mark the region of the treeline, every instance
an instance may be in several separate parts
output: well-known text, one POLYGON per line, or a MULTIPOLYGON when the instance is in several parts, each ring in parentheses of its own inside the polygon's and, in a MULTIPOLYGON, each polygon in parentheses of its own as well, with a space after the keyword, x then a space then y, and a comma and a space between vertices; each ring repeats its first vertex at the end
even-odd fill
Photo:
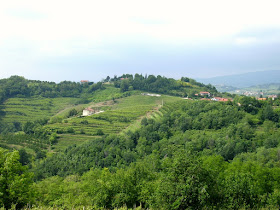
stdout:
POLYGON ((93 82, 87 83, 64 81, 59 83, 43 81, 25 79, 24 77, 18 76, 12 76, 7 79, 0 79, 0 102, 3 102, 5 99, 13 97, 23 97, 38 96, 50 98, 61 97, 80 97, 84 93, 88 93, 100 89, 104 88, 102 82, 94 83, 93 82))
POLYGON ((214 94, 218 93, 215 87, 211 85, 205 85, 194 80, 186 77, 182 77, 181 80, 177 80, 170 78, 163 77, 159 75, 157 76, 152 75, 146 76, 135 74, 134 76, 130 74, 125 74, 120 77, 115 76, 114 78, 107 77, 106 81, 110 81, 114 83, 115 87, 120 88, 123 92, 131 90, 136 90, 147 91, 178 96, 184 97, 188 96, 193 97, 201 91, 208 91, 214 94))
POLYGON ((153 75, 145 76, 137 74, 133 75, 125 74, 120 77, 115 76, 114 78, 107 77, 104 81, 95 83, 91 82, 86 82, 82 83, 78 82, 64 81, 59 83, 26 79, 20 76, 11 76, 9 79, 0 79, 0 102, 3 102, 5 99, 13 97, 23 97, 38 96, 51 98, 60 97, 80 97, 87 93, 90 93, 97 90, 106 88, 103 83, 109 81, 114 83, 115 87, 120 88, 122 92, 133 90, 140 90, 182 96, 193 95, 199 91, 209 91, 213 93, 218 93, 215 87, 211 85, 205 85, 187 77, 182 77, 181 80, 177 80, 170 78, 166 78, 159 75, 157 77, 153 75))

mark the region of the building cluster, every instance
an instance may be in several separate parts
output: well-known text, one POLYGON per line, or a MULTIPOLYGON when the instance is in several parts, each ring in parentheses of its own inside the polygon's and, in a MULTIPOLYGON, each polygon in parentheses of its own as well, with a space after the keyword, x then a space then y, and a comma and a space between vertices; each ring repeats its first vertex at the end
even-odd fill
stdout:
POLYGON ((266 98, 262 97, 256 98, 261 101, 262 100, 267 100, 268 98, 272 98, 270 99, 275 100, 277 97, 277 95, 270 95, 266 98))

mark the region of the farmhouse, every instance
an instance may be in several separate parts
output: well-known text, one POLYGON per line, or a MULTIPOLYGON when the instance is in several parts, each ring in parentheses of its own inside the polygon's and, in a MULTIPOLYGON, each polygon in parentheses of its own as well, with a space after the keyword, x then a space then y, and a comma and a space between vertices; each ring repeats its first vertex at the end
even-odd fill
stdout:
POLYGON ((209 96, 210 98, 210 92, 200 92, 200 95, 203 96, 209 96))
POLYGON ((83 115, 81 116, 89 116, 95 113, 95 111, 94 110, 90 108, 87 108, 83 110, 83 115))

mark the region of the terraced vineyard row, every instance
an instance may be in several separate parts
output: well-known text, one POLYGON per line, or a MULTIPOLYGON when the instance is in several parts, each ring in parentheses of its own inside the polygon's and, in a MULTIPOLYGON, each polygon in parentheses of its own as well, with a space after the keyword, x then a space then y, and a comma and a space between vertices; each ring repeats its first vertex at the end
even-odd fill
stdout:
POLYGON ((52 98, 54 99, 46 98, 11 98, 5 101, 3 105, 0 105, 0 109, 2 112, 1 121, 5 123, 11 123, 16 122, 23 123, 27 121, 33 121, 51 117, 65 107, 73 105, 77 100, 76 98, 52 98))

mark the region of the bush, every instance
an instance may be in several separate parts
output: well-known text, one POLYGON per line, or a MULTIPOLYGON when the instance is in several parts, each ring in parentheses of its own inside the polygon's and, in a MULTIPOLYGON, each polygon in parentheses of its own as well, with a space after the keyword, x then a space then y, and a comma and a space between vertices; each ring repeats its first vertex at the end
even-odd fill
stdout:
POLYGON ((68 133, 75 133, 74 129, 71 127, 70 126, 67 130, 68 133))
POLYGON ((97 131, 97 135, 101 135, 99 136, 104 135, 104 132, 100 129, 98 129, 97 131))

